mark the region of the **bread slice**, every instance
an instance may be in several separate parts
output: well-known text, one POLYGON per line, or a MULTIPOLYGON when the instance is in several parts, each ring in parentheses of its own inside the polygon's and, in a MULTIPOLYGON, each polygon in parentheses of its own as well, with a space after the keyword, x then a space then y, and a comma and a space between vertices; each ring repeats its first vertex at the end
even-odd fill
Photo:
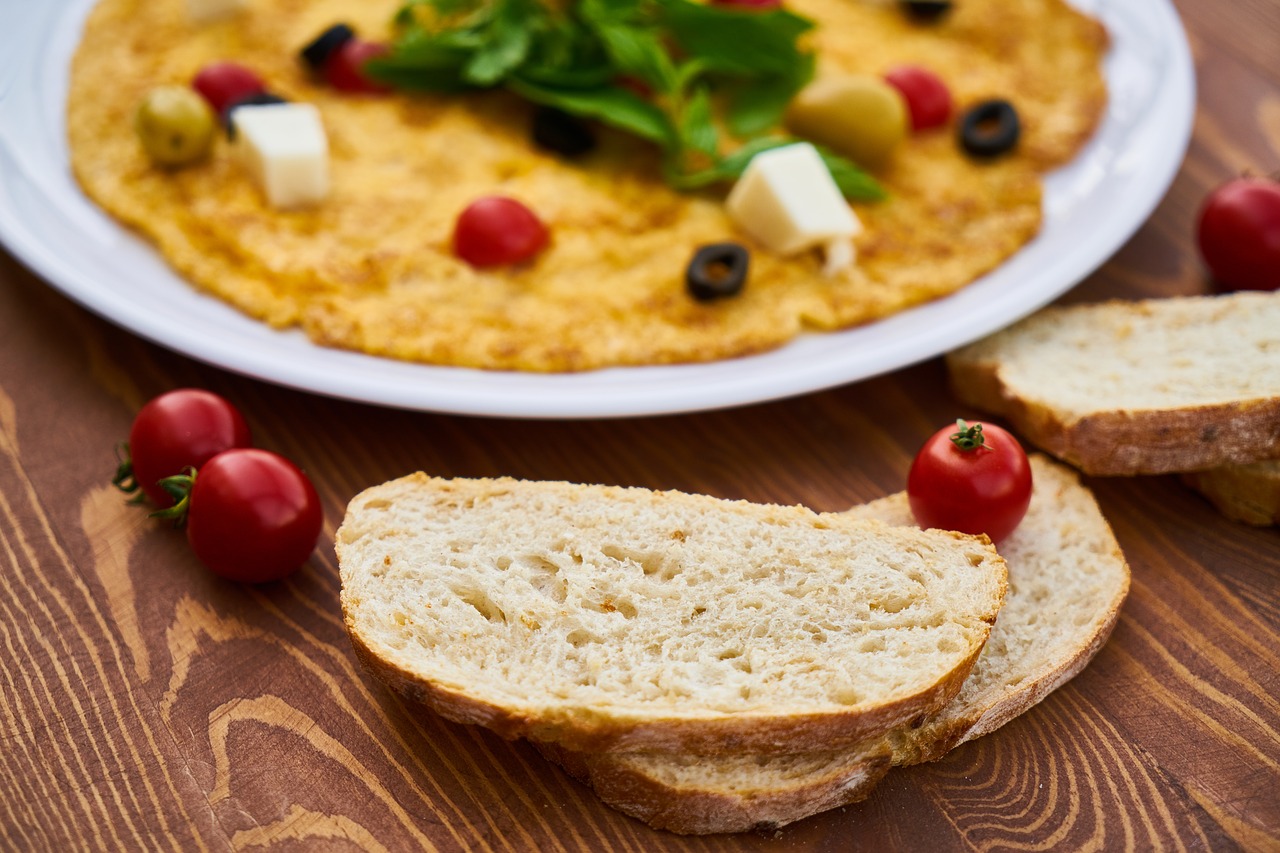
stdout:
POLYGON ((1225 516, 1233 520, 1257 526, 1280 525, 1280 460, 1268 460, 1244 465, 1230 465, 1181 475, 1184 482, 1201 493, 1225 516))
POLYGON ((711 753, 728 750, 799 751, 861 740, 940 708, 958 691, 981 651, 1004 597, 1007 568, 986 537, 897 528, 872 520, 670 492, 512 480, 442 480, 418 474, 366 490, 352 501, 336 538, 346 624, 357 652, 367 666, 394 688, 453 720, 577 749, 666 750, 711 753))
POLYGON ((1007 329, 947 355, 953 392, 965 403, 1007 417, 1021 437, 1092 475, 1120 475, 1183 472, 1280 457, 1280 293, 1241 292, 1227 295, 1174 298, 1048 308, 1007 329))
MULTIPOLYGON (((1034 495, 1025 520, 1000 546, 1010 565, 1007 600, 979 661, 956 699, 934 716, 893 730, 888 736, 853 748, 792 755, 736 754, 709 759, 677 754, 569 753, 551 748, 542 751, 592 786, 607 803, 658 828, 684 833, 734 832, 765 825, 779 826, 866 797, 891 766, 935 760, 957 745, 996 730, 1079 672, 1109 638, 1129 588, 1129 566, 1092 495, 1071 470, 1036 453, 1032 458, 1034 495)), ((913 520, 905 495, 899 494, 849 511, 854 515, 910 525, 913 520)))

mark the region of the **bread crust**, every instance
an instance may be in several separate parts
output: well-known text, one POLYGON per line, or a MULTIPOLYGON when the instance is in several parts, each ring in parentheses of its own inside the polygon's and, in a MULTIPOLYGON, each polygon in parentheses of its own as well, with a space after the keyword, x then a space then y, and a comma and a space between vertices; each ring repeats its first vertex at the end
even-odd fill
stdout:
POLYGON ((1004 417, 1022 437, 1090 475, 1170 474, 1280 457, 1280 386, 1275 379, 1277 366, 1275 324, 1280 315, 1280 294, 1244 292, 1215 296, 1174 297, 1130 302, 1114 300, 1092 305, 1053 306, 945 357, 952 391, 961 402, 1004 417))
POLYGON ((1199 492, 1220 512, 1229 519, 1257 526, 1268 526, 1280 524, 1280 461, 1273 460, 1243 465, 1230 465, 1208 470, 1183 474, 1182 479, 1185 484, 1199 492))
MULTIPOLYGON (((963 403, 1004 417, 1022 438, 1091 475, 1106 476, 1187 472, 1280 457, 1280 397, 1241 400, 1177 408, 1101 411, 1078 415, 1061 411, 1032 396, 1033 390, 1012 386, 1003 374, 1001 361, 996 355, 976 354, 971 346, 946 356, 951 391, 963 403)), ((1128 303, 1107 303, 1102 309, 1120 311, 1134 310, 1128 303)))
POLYGON ((981 653, 980 646, 943 680, 912 696, 857 712, 822 714, 726 714, 705 719, 651 718, 630 720, 595 713, 589 708, 576 708, 564 714, 501 707, 430 681, 388 660, 368 644, 348 614, 345 620, 356 656, 372 675, 408 700, 425 705, 439 715, 454 722, 484 726, 507 740, 526 738, 537 743, 551 743, 580 752, 682 752, 709 756, 731 752, 807 752, 859 743, 893 728, 920 719, 944 706, 958 693, 981 653))
POLYGON ((884 741, 876 741, 850 753, 848 761, 806 784, 745 797, 733 793, 691 788, 673 796, 671 789, 625 763, 618 763, 605 754, 575 752, 555 745, 535 744, 544 757, 560 765, 573 777, 590 786, 602 800, 618 810, 639 819, 654 828, 682 834, 710 834, 743 832, 781 827, 807 816, 866 799, 892 766, 892 753, 884 741))

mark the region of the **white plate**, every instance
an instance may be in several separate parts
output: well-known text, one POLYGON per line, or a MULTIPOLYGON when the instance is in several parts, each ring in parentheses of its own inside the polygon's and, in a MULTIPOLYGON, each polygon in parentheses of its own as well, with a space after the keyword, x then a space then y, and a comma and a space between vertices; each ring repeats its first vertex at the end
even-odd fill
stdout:
POLYGON ((397 407, 464 414, 544 418, 613 417, 707 410, 781 398, 871 377, 930 358, 1010 324, 1060 295, 1100 266, 1146 220, 1177 172, 1189 139, 1195 100, 1194 73, 1184 32, 1169 0, 1077 0, 1076 4, 1104 21, 1114 41, 1105 68, 1111 99, 1101 130, 1072 165, 1048 176, 1043 233, 999 269, 952 296, 855 330, 803 337, 774 352, 708 364, 610 369, 569 375, 540 375, 415 365, 314 346, 299 333, 275 331, 188 287, 146 244, 119 227, 82 195, 69 172, 64 117, 69 61, 93 0, 4 1, 0 50, 0 237, 13 254, 67 295, 98 314, 157 343, 206 362, 272 382, 329 395, 397 407))

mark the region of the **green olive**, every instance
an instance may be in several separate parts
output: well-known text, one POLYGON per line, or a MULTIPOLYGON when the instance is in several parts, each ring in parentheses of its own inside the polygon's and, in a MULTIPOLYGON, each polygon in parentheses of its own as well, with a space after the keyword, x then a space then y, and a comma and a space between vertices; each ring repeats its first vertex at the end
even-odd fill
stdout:
POLYGON ((201 159, 210 149, 215 133, 215 117, 203 97, 189 87, 168 85, 155 88, 149 92, 139 105, 134 116, 134 127, 146 152, 155 163, 169 167, 183 166, 201 159))
POLYGON ((787 125, 796 135, 827 147, 848 157, 865 168, 874 169, 884 166, 909 130, 909 115, 904 100, 899 92, 885 81, 866 75, 848 75, 818 79, 803 89, 790 104, 786 117, 787 125))

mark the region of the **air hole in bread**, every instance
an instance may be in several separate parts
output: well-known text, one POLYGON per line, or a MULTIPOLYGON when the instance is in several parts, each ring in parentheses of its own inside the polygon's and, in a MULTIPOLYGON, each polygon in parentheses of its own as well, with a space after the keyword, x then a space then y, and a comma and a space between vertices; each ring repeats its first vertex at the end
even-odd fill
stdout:
POLYGON ((630 600, 623 599, 604 602, 609 607, 601 606, 608 612, 614 612, 618 613, 627 619, 632 619, 636 617, 638 613, 638 609, 630 600))
POLYGON ((553 562, 535 554, 527 554, 520 558, 521 565, 527 569, 527 579, 530 585, 539 593, 549 600, 562 605, 567 599, 567 585, 560 573, 560 567, 553 562))
POLYGON ((588 631, 583 629, 575 629, 566 636, 566 642, 575 648, 579 648, 587 644, 600 642, 600 638, 588 631))
POLYGON ((863 638, 857 645, 857 651, 861 653, 872 653, 883 652, 887 646, 884 637, 876 635, 863 638))
POLYGON ((892 593, 879 599, 870 601, 869 605, 871 609, 886 613, 895 614, 905 610, 913 604, 911 597, 901 593, 892 593))
POLYGON ((833 689, 830 694, 830 700, 836 703, 848 706, 859 704, 860 696, 857 690, 851 685, 843 685, 833 689))
POLYGON ((463 601, 471 606, 487 620, 491 622, 506 622, 506 615, 498 605, 484 591, 472 588, 456 588, 452 591, 463 601))
POLYGON ((615 545, 604 545, 601 550, 604 555, 625 564, 629 563, 639 565, 646 577, 650 577, 660 581, 669 581, 681 574, 681 567, 676 561, 670 560, 661 554, 622 547, 615 545))

